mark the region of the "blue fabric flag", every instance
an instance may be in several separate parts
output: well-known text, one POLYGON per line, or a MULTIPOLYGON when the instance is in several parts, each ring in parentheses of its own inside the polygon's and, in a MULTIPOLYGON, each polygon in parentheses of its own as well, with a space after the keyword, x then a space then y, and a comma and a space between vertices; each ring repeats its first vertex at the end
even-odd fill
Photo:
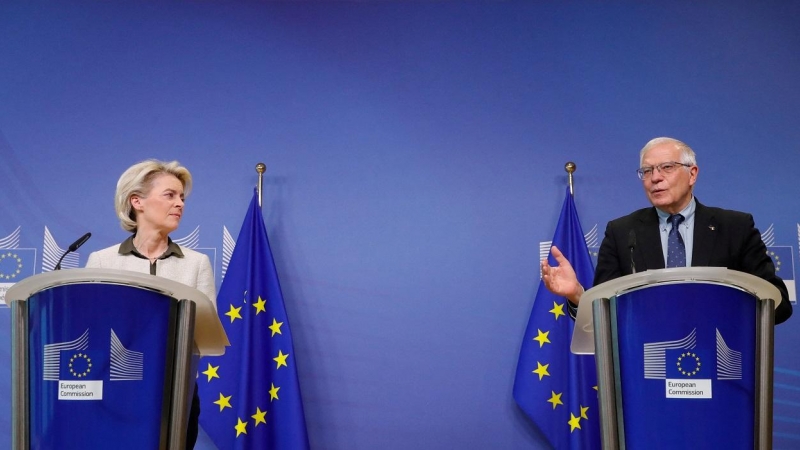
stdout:
MULTIPOLYGON (((599 449, 601 445, 595 362, 593 356, 581 356, 572 354, 569 349, 575 322, 569 316, 567 299, 553 294, 540 282, 520 352, 513 392, 515 400, 527 416, 531 418, 555 449, 599 449)), ((572 265, 581 284, 587 289, 592 285, 594 271, 592 262, 577 214, 572 196, 568 188, 553 240, 553 245, 557 246, 572 265)), ((551 254, 548 259, 551 265, 557 265, 551 254)))
POLYGON ((201 402, 200 424, 219 449, 305 449, 309 447, 291 334, 278 278, 257 196, 254 194, 234 249, 217 301, 219 315, 231 344, 224 356, 203 358, 200 362, 198 383, 201 402))

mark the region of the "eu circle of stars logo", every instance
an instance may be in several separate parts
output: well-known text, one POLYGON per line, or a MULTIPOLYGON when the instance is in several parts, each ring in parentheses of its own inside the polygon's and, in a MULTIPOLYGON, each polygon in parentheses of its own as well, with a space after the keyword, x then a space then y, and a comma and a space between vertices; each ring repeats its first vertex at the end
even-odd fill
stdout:
POLYGON ((782 263, 780 259, 780 257, 775 251, 769 250, 768 249, 768 254, 773 260, 775 267, 775 269, 776 273, 780 271, 782 263))
POLYGON ((69 361, 69 368, 70 374, 78 378, 82 378, 87 376, 91 372, 92 364, 91 358, 87 355, 79 352, 71 357, 69 361))
POLYGON ((677 366, 680 373, 686 376, 694 376, 700 371, 701 367, 701 363, 700 359, 696 354, 692 352, 683 353, 678 357, 677 362, 677 366))
POLYGON ((21 272, 23 265, 22 259, 16 253, 10 252, 0 253, 0 280, 10 280, 16 278, 21 272))

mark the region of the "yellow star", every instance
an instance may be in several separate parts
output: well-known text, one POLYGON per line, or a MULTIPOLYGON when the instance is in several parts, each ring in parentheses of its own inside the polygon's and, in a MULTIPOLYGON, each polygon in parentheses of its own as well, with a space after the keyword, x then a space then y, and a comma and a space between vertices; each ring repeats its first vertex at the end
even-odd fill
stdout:
POLYGON ((278 334, 282 334, 281 329, 280 329, 283 324, 283 322, 277 322, 275 318, 273 318, 273 322, 271 326, 269 326, 269 329, 273 331, 271 336, 273 336, 277 333, 278 334))
POLYGON ((545 343, 551 343, 551 342, 548 337, 549 333, 549 331, 545 332, 540 331, 542 330, 537 329, 538 334, 537 337, 534 337, 533 340, 538 341, 540 345, 540 349, 545 343))
POLYGON ((581 404, 580 406, 580 411, 581 409, 580 416, 583 420, 584 419, 588 420, 588 416, 586 414, 587 410, 588 412, 589 407, 583 407, 581 404))
POLYGON ((219 405, 220 409, 220 413, 225 407, 232 408, 230 401, 230 400, 232 396, 224 396, 221 392, 220 395, 219 400, 212 402, 215 404, 219 405))
POLYGON ((212 366, 209 362, 207 370, 202 372, 202 373, 208 377, 206 381, 210 382, 212 378, 220 378, 217 372, 219 368, 219 366, 212 366))
POLYGON ((247 422, 242 422, 241 418, 237 418, 238 422, 236 426, 235 425, 236 433, 236 437, 237 437, 242 434, 247 434, 246 430, 247 422))
POLYGON ((257 427, 259 423, 262 423, 266 424, 266 420, 265 417, 267 413, 266 411, 262 411, 257 406, 257 410, 255 414, 250 417, 254 419, 255 423, 254 427, 257 427))
POLYGON ((231 321, 232 324, 236 318, 241 319, 242 319, 241 315, 240 314, 241 307, 236 308, 232 305, 231 304, 229 312, 226 312, 225 315, 230 317, 231 321))
POLYGON ((270 396, 270 402, 275 399, 279 399, 278 394, 280 387, 276 387, 275 385, 271 383, 271 389, 269 390, 270 396))
POLYGON ((571 419, 567 422, 570 426, 570 431, 573 432, 577 427, 577 429, 581 429, 580 424, 580 417, 576 417, 574 414, 570 413, 571 419))
POLYGON ((289 354, 283 354, 281 350, 279 350, 279 355, 276 357, 272 359, 277 362, 277 365, 276 369, 281 368, 279 367, 284 366, 288 367, 286 360, 288 358, 289 354))
POLYGON ((257 315, 261 312, 266 312, 265 305, 267 300, 263 300, 259 295, 257 302, 252 305, 256 308, 256 315, 257 315))
POLYGON ((541 363, 537 362, 537 369, 531 372, 535 373, 539 375, 539 380, 541 381, 544 376, 550 376, 549 372, 548 371, 549 364, 542 365, 541 363))
POLYGON ((559 316, 565 316, 565 314, 563 310, 564 304, 559 304, 556 302, 554 302, 554 308, 549 311, 550 312, 554 314, 555 318, 555 320, 558 320, 559 316))
POLYGON ((561 400, 562 393, 557 394, 553 391, 551 391, 552 394, 550 399, 546 401, 552 403, 553 407, 553 409, 555 409, 557 405, 563 405, 562 401, 561 400))

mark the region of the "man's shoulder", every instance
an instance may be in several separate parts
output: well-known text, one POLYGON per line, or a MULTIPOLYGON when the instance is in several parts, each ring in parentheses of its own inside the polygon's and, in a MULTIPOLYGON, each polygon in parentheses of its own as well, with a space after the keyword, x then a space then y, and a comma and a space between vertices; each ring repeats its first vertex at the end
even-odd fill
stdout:
POLYGON ((713 219, 724 222, 737 222, 742 221, 749 222, 753 220, 751 214, 746 212, 710 206, 701 205, 698 201, 696 212, 696 216, 706 219, 713 219))
MULTIPOLYGON (((707 206, 697 202, 696 209, 696 216, 704 218, 714 218, 721 221, 731 221, 735 222, 752 220, 752 215, 746 212, 711 206, 707 206)), ((657 219, 658 216, 654 207, 647 207, 631 212, 630 214, 614 219, 609 222, 609 226, 628 225, 632 223, 652 221, 657 219)))
POLYGON ((627 225, 633 223, 644 221, 657 218, 657 215, 654 207, 647 207, 634 211, 631 213, 621 217, 614 219, 609 222, 609 226, 613 227, 621 225, 627 225))

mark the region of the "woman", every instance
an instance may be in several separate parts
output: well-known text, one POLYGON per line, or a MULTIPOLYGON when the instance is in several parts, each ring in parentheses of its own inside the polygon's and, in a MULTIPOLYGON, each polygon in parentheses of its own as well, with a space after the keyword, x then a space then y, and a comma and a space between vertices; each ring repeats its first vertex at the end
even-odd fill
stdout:
MULTIPOLYGON (((182 248, 170 239, 169 234, 177 229, 184 210, 184 200, 191 190, 192 178, 188 170, 176 161, 166 162, 155 160, 147 160, 134 165, 127 169, 118 180, 115 198, 115 208, 122 227, 133 234, 120 244, 92 253, 85 267, 118 269, 143 272, 177 281, 200 290, 215 304, 215 288, 212 268, 207 256, 187 248, 182 248)), ((187 448, 194 448, 198 431, 199 401, 195 387, 187 434, 187 448)))

